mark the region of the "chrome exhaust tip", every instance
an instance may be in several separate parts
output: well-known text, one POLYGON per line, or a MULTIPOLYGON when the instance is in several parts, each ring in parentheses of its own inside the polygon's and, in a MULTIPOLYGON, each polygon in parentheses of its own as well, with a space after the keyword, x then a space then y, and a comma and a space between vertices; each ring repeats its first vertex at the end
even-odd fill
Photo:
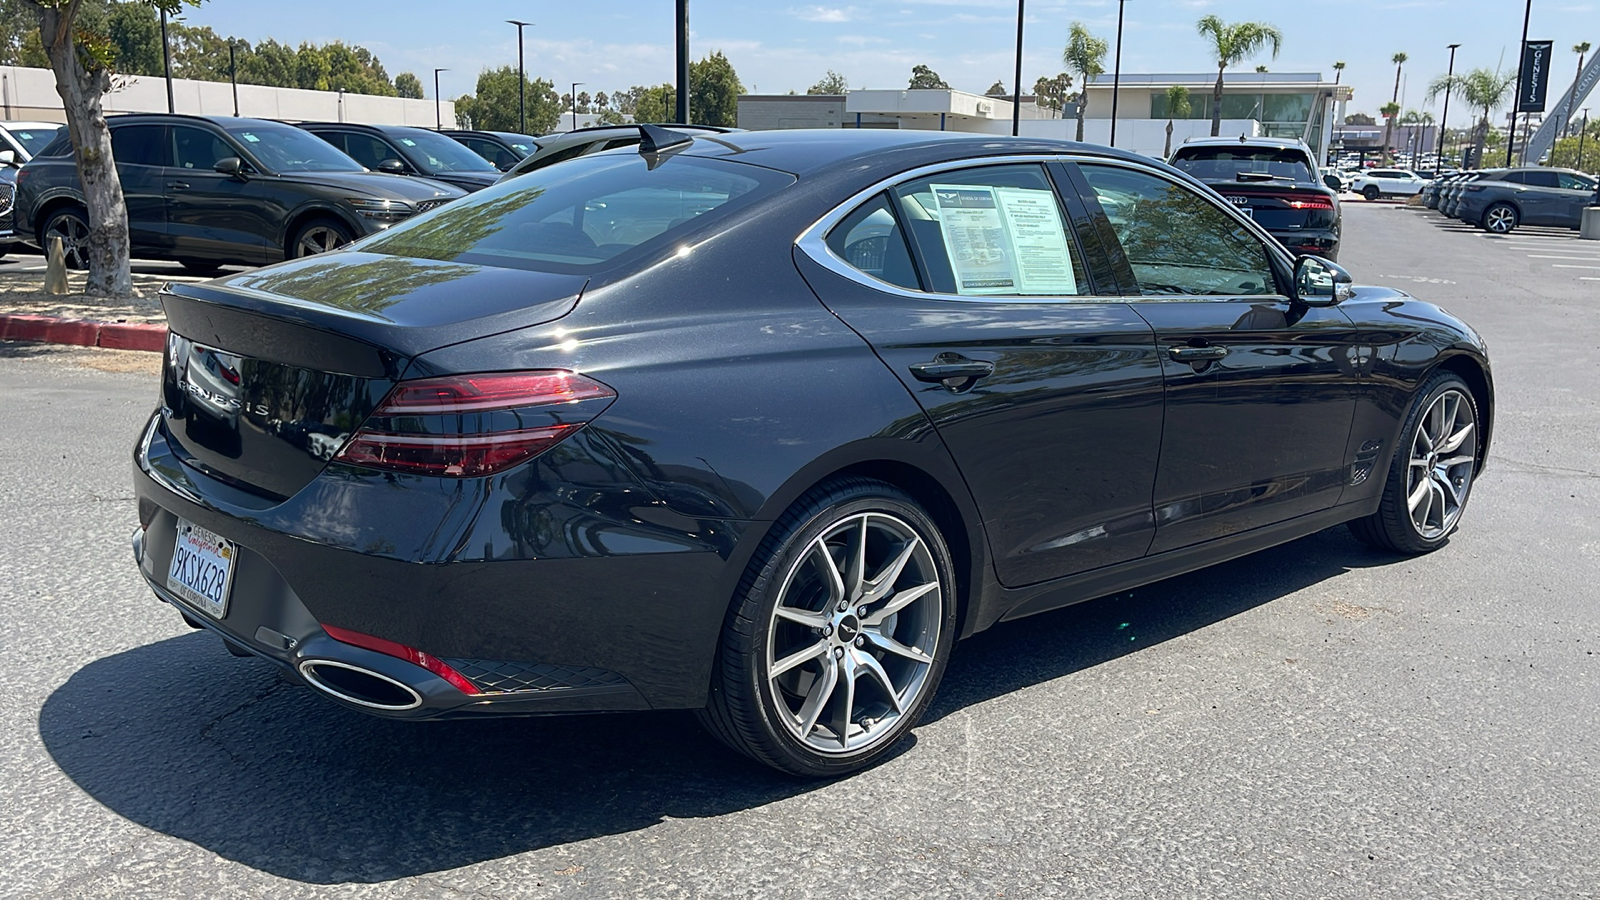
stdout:
POLYGON ((338 699, 367 708, 389 711, 404 711, 422 706, 422 697, 415 689, 391 677, 344 662, 326 659, 311 659, 298 664, 298 672, 311 686, 338 699))

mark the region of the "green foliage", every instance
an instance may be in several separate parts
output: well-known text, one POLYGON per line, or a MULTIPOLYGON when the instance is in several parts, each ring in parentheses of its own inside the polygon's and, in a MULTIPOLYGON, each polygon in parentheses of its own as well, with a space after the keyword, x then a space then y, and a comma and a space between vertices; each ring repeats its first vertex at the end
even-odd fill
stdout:
MULTIPOLYGON (((518 115, 518 72, 514 66, 507 65, 492 69, 484 69, 478 77, 474 94, 461 96, 455 103, 458 119, 470 122, 471 128, 514 132, 521 130, 518 115)), ((563 109, 553 84, 543 78, 523 81, 528 133, 537 134, 549 132, 556 127, 563 109)))
POLYGON ((1052 77, 1041 77, 1037 79, 1033 87, 1037 105, 1058 111, 1064 108, 1064 104, 1067 98, 1067 94, 1072 84, 1072 78, 1070 74, 1064 72, 1052 77))
POLYGON ((1206 15, 1197 22, 1197 29, 1200 35, 1208 39, 1208 48, 1220 69, 1225 69, 1255 55, 1270 45, 1272 58, 1276 58, 1281 48, 1283 34, 1271 24, 1250 22, 1226 23, 1215 15, 1206 15))
POLYGON ((1188 88, 1182 85, 1171 85, 1166 92, 1166 99, 1169 118, 1182 119, 1187 119, 1192 111, 1192 105, 1188 88))
POLYGON ((142 3, 117 3, 112 5, 107 18, 106 32, 114 50, 115 69, 124 74, 144 76, 161 76, 164 72, 160 41, 160 31, 158 15, 154 9, 142 3))
POLYGON ((419 79, 415 74, 408 72, 403 72, 395 76, 394 83, 396 95, 403 98, 418 99, 423 99, 425 95, 424 87, 419 79))
POLYGON ((699 61, 690 63, 690 109, 692 121, 699 124, 732 127, 737 126, 737 98, 745 90, 731 64, 723 53, 717 51, 699 61))
POLYGON ((996 80, 985 92, 985 96, 1003 97, 1009 96, 1011 92, 1007 90, 1005 86, 1001 80, 996 80))
POLYGON ((1581 118, 1573 124, 1571 134, 1556 141, 1551 151, 1549 164, 1556 167, 1571 168, 1590 173, 1600 173, 1600 119, 1591 119, 1585 132, 1580 139, 1579 128, 1583 126, 1581 118), (1582 152, 1579 156, 1580 145, 1582 152))
POLYGON ((629 121, 626 116, 614 109, 606 108, 599 115, 597 119, 597 124, 602 125, 616 125, 625 124, 629 121))
POLYGON ((1063 63, 1070 71, 1078 74, 1081 83, 1086 86, 1105 71, 1104 62, 1109 49, 1107 41, 1092 34, 1082 22, 1073 22, 1070 27, 1068 44, 1063 53, 1063 63))
POLYGON ((949 89, 949 85, 935 72, 927 66, 919 64, 913 67, 908 89, 949 89))
POLYGON ((634 121, 642 123, 662 123, 674 121, 676 105, 676 91, 673 85, 664 83, 658 86, 635 88, 638 92, 634 101, 634 121))
POLYGON ((848 82, 844 75, 829 68, 823 77, 805 91, 809 95, 835 95, 845 93, 848 89, 848 82))

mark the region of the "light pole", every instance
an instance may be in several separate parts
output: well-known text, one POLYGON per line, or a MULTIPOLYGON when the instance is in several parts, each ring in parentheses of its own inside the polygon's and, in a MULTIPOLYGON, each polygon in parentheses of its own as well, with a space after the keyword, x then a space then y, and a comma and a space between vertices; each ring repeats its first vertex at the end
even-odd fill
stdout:
POLYGON ((1025 0, 1018 0, 1017 27, 1017 39, 1015 57, 1012 124, 1012 136, 1018 136, 1020 127, 1020 101, 1021 93, 1024 17, 1025 0))
POLYGON ((160 26, 163 48, 164 68, 168 108, 169 115, 175 113, 175 107, 170 46, 168 39, 167 18, 166 9, 162 7, 160 15, 160 26))
POLYGON ((230 81, 232 85, 233 104, 235 117, 239 116, 239 107, 236 72, 235 41, 231 36, 228 41, 230 64, 230 81))
POLYGON ((1115 143, 1120 85, 1120 60, 1123 30, 1123 13, 1126 0, 1118 0, 1118 19, 1116 45, 1114 64, 1113 89, 1109 144, 1114 147, 1115 143))
POLYGON ((690 124, 690 84, 688 0, 676 0, 676 49, 677 77, 676 113, 675 117, 678 124, 690 124))
POLYGON ((518 69, 519 133, 526 133, 525 92, 524 42, 523 37, 523 29, 533 23, 516 20, 505 20, 510 24, 517 26, 518 34, 518 69))
POLYGON ((1505 164, 1507 168, 1511 167, 1516 133, 1516 122, 1517 114, 1520 110, 1520 85, 1524 74, 1521 70, 1521 61, 1524 56, 1531 14, 1531 8, 1532 0, 1527 0, 1525 7, 1525 17, 1521 41, 1518 46, 1518 84, 1519 88, 1518 101, 1514 106, 1512 116, 1511 126, 1507 142, 1505 164))
POLYGON ((435 68, 434 72, 436 111, 436 130, 442 130, 442 117, 439 84, 439 74, 444 71, 449 71, 449 68, 435 68))
POLYGON ((1580 129, 1580 136, 1577 160, 1573 167, 1583 171, 1584 153, 1584 147, 1589 117, 1589 109, 1584 107, 1582 125, 1580 129))
POLYGON ((572 130, 577 131, 577 95, 576 88, 585 84, 581 82, 572 83, 570 98, 572 105, 572 130))
MULTIPOLYGON (((1447 45, 1450 53, 1444 101, 1439 128, 1441 158, 1446 149, 1448 112, 1450 96, 1453 85, 1453 66, 1457 48, 1462 45, 1458 43, 1447 45)), ((1441 159, 1441 168, 1443 164, 1441 159)))

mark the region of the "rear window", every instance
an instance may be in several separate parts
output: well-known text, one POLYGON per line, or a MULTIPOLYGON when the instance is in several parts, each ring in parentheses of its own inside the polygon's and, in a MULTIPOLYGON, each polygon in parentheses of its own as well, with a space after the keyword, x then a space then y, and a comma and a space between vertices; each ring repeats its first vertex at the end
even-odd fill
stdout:
POLYGON ((671 158, 653 168, 638 153, 610 153, 582 157, 491 186, 362 242, 359 249, 391 255, 574 274, 593 272, 665 245, 695 226, 724 217, 794 182, 790 174, 743 164, 681 156, 671 158))
POLYGON ((1314 181, 1310 164, 1304 153, 1297 150, 1241 146, 1237 147, 1181 147, 1174 155, 1171 165, 1202 180, 1237 180, 1240 174, 1259 176, 1275 180, 1288 180, 1307 183, 1314 181))

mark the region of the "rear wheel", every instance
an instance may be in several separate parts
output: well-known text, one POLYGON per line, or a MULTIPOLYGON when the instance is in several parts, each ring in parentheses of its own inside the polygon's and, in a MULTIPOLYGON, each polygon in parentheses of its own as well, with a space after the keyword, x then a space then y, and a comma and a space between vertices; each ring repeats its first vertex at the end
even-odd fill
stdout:
POLYGON ((70 270, 84 270, 88 268, 87 264, 89 228, 85 214, 80 208, 68 206, 54 211, 47 219, 41 231, 42 249, 48 259, 52 238, 60 237, 62 243, 66 267, 70 270))
POLYGON ((1371 516, 1350 522, 1351 533, 1368 544, 1391 551, 1414 554, 1429 552, 1443 545, 1458 526, 1478 467, 1479 411, 1466 383, 1453 373, 1441 372, 1428 381, 1410 412, 1386 478, 1379 510, 1371 516))
POLYGON ((348 226, 338 220, 326 217, 313 219, 300 226, 291 240, 289 249, 291 258, 299 258, 328 251, 350 242, 353 238, 348 226))
POLYGON ((781 518, 760 547, 727 618, 707 708, 700 713, 702 723, 723 742, 762 763, 799 776, 833 777, 861 770, 882 758, 920 719, 935 692, 954 639, 956 603, 953 568, 946 544, 934 523, 910 497, 886 483, 851 478, 812 490, 781 518))
POLYGON ((1484 229, 1495 234, 1507 234, 1514 230, 1519 223, 1519 215, 1515 207, 1510 204, 1501 202, 1492 205, 1485 211, 1481 223, 1484 229))
POLYGON ((1381 198, 1381 191, 1376 185, 1369 185, 1362 190, 1363 196, 1369 201, 1375 201, 1381 198))

